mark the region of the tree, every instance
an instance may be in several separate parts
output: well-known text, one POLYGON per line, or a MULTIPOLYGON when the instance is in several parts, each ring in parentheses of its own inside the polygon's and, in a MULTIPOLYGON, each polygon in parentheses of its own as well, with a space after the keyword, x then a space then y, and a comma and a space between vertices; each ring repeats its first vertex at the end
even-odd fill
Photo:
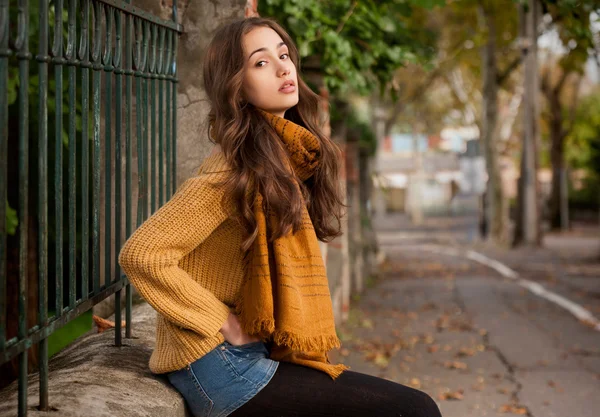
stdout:
POLYGON ((579 94, 578 88, 582 78, 585 64, 589 56, 596 51, 593 34, 590 26, 590 18, 592 13, 600 11, 600 7, 597 1, 588 0, 579 2, 561 1, 546 1, 548 16, 552 17, 552 28, 556 29, 566 53, 559 59, 557 71, 552 71, 552 61, 546 68, 541 78, 541 86, 548 105, 548 123, 550 127, 552 178, 551 193, 549 202, 550 224, 553 229, 566 228, 566 204, 567 194, 565 177, 566 171, 564 151, 566 139, 573 127, 576 106, 579 94), (570 91, 566 91, 570 83, 572 84, 570 91))
POLYGON ((296 42, 301 56, 304 60, 303 68, 305 73, 318 73, 330 94, 342 95, 350 93, 367 94, 379 88, 380 92, 385 91, 396 69, 412 63, 427 63, 435 53, 433 32, 425 30, 420 25, 420 8, 428 8, 443 4, 444 0, 377 1, 337 0, 326 2, 318 0, 265 0, 259 7, 260 15, 274 17, 286 28, 296 42))
POLYGON ((486 194, 486 210, 485 217, 489 232, 488 239, 496 243, 505 244, 507 237, 507 208, 501 181, 501 177, 498 156, 498 141, 499 137, 498 122, 498 91, 501 85, 506 82, 513 71, 517 68, 521 61, 521 57, 516 54, 516 36, 509 37, 510 43, 508 47, 512 52, 512 57, 506 65, 504 71, 499 69, 498 61, 501 42, 505 37, 498 31, 502 28, 511 28, 514 35, 516 31, 516 20, 515 6, 513 2, 486 1, 479 3, 477 8, 479 25, 485 40, 481 47, 482 63, 481 67, 482 77, 482 94, 483 98, 481 124, 481 133, 488 175, 488 184, 486 194))
POLYGON ((581 98, 574 113, 574 119, 573 126, 565 140, 565 162, 574 170, 583 170, 586 174, 582 187, 578 190, 573 190, 570 195, 570 204, 587 209, 595 209, 600 213, 600 87, 597 86, 581 98))
POLYGON ((513 238, 513 245, 522 244, 537 245, 541 244, 540 211, 538 201, 538 183, 537 179, 539 130, 539 107, 537 98, 538 92, 538 29, 540 13, 540 4, 538 0, 530 0, 520 7, 520 29, 523 48, 523 58, 525 65, 523 81, 525 94, 524 99, 523 124, 523 142, 521 156, 521 170, 518 185, 517 212, 515 230, 513 238))

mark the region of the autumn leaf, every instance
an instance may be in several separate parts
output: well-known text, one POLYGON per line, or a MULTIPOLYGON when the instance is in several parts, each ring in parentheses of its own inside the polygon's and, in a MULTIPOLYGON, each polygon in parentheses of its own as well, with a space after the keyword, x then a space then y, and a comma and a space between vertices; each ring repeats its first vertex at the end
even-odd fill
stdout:
POLYGON ((448 314, 444 314, 437 319, 436 324, 438 331, 441 331, 449 327, 450 322, 450 318, 448 314))
POLYGON ((467 364, 463 362, 455 361, 448 361, 444 362, 444 367, 448 369, 459 369, 463 370, 468 368, 467 364))
POLYGON ((408 312, 407 315, 408 318, 414 320, 418 319, 418 314, 415 312, 408 312))
POLYGON ((361 323, 361 325, 363 328, 367 328, 372 329, 374 327, 373 324, 372 320, 368 319, 363 319, 361 323))
POLYGON ((520 415, 527 415, 528 411, 527 408, 519 405, 506 404, 506 405, 501 406, 498 411, 501 413, 510 413, 520 415))
POLYGON ((430 345, 432 346, 428 346, 427 350, 429 353, 433 353, 437 352, 440 348, 440 346, 438 345, 430 345))
MULTIPOLYGON (((95 315, 91 316, 97 327, 97 331, 98 333, 102 333, 110 328, 114 328, 115 326, 115 322, 107 320, 95 315)), ((125 327, 126 326, 126 322, 122 321, 120 326, 125 327)))
POLYGON ((439 399, 443 401, 454 400, 463 400, 464 398, 464 390, 460 389, 459 390, 452 392, 451 391, 442 393, 438 396, 439 399))
POLYGON ((436 304, 432 302, 430 302, 425 304, 420 307, 420 311, 427 311, 434 310, 438 308, 436 304))
POLYGON ((409 386, 413 387, 411 388, 420 389, 421 387, 421 382, 419 378, 412 378, 409 382, 409 386))
POLYGON ((476 349, 463 347, 464 348, 460 348, 458 352, 454 356, 458 358, 463 357, 469 357, 475 355, 476 351, 476 349))
POLYGON ((389 358, 384 354, 380 352, 376 353, 373 359, 374 364, 375 364, 380 367, 384 368, 388 366, 389 364, 389 358))

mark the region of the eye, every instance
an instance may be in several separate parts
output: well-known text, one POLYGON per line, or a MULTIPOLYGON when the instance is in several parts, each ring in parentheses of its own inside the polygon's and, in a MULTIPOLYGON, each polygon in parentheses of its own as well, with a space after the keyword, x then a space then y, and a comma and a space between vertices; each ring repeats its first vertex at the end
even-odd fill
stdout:
POLYGON ((284 59, 289 58, 289 55, 286 53, 285 53, 281 55, 280 58, 284 59), (283 57, 285 56, 285 58, 282 58, 283 57))
POLYGON ((261 67, 265 65, 261 65, 261 63, 265 63, 268 61, 262 60, 260 61, 259 61, 254 65, 257 67, 261 67))

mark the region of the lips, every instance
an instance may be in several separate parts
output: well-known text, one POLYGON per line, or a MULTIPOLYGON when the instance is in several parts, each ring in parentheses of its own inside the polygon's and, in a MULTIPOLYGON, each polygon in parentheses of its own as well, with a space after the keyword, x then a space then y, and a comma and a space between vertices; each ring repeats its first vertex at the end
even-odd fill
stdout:
POLYGON ((295 90, 295 82, 292 80, 285 80, 281 86, 280 85, 279 91, 287 92, 291 90, 295 90))

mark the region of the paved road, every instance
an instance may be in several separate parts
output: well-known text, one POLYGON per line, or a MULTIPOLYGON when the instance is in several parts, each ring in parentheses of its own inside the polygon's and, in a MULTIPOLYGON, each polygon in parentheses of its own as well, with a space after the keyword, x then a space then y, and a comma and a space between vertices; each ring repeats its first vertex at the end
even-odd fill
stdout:
MULTIPOLYGON (((600 415, 600 333, 580 322, 563 309, 534 295, 487 267, 459 257, 436 254, 416 248, 419 244, 432 243, 455 245, 470 245, 472 229, 477 226, 475 218, 436 219, 419 228, 407 226, 400 218, 392 217, 378 223, 380 243, 388 258, 380 279, 355 302, 348 322, 339 329, 345 345, 338 355, 354 370, 386 378, 421 389, 436 399, 444 417, 464 417, 525 415, 539 417, 596 417, 600 415)), ((600 275, 587 280, 583 297, 587 303, 593 303, 594 295, 600 288, 600 275)), ((536 272, 529 269, 527 279, 536 278, 536 272)), ((537 262, 544 262, 542 255, 537 252, 537 262)), ((516 265, 528 261, 522 256, 516 265)), ((593 269, 598 265, 592 263, 586 266, 593 269)))

